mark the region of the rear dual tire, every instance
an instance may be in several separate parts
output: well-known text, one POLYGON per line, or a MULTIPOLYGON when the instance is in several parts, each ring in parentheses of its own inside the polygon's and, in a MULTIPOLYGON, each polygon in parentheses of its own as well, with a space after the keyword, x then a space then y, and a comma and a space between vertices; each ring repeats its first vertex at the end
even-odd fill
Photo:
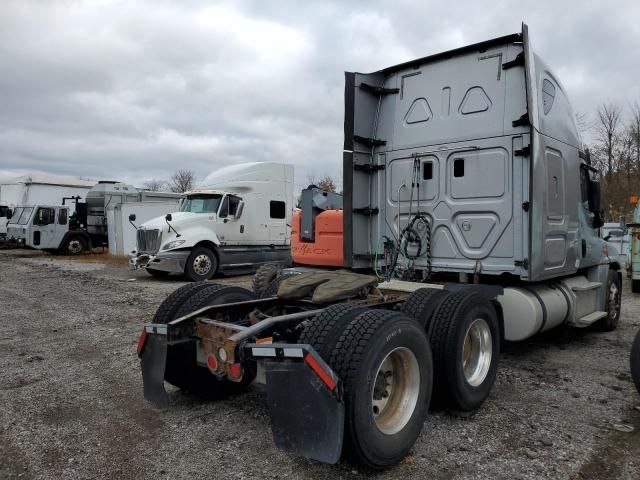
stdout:
POLYGON ((414 320, 399 313, 382 310, 367 310, 356 317, 344 328, 331 353, 329 363, 333 370, 343 380, 345 410, 345 453, 370 469, 381 469, 397 463, 409 453, 420 433, 427 415, 432 388, 433 366, 430 347, 424 331, 414 320))
MULTIPOLYGON (((253 380, 256 374, 255 364, 245 365, 243 377, 240 382, 234 382, 224 379, 219 379, 215 376, 205 367, 199 365, 196 360, 197 354, 197 348, 195 342, 186 342, 168 347, 165 374, 165 381, 183 390, 211 399, 216 399, 244 391, 253 380)), ((210 305, 236 302, 256 299, 255 295, 250 291, 241 287, 229 286, 206 282, 199 282, 185 285, 172 293, 160 306, 153 319, 153 323, 166 323, 210 305)), ((224 318, 225 321, 237 323, 240 318, 224 318)))
POLYGON ((497 375, 500 351, 500 326, 495 308, 489 300, 475 293, 464 291, 451 293, 444 298, 434 313, 428 329, 428 336, 432 345, 435 367, 434 386, 435 402, 453 414, 464 416, 472 414, 481 406, 489 395, 497 375))
POLYGON ((476 411, 484 402, 488 396, 495 381, 497 371, 501 338, 499 321, 494 307, 489 300, 475 293, 467 291, 450 292, 443 290, 423 288, 412 292, 401 307, 402 311, 416 320, 426 331, 432 348, 436 373, 434 379, 434 403, 456 415, 466 416, 476 411))

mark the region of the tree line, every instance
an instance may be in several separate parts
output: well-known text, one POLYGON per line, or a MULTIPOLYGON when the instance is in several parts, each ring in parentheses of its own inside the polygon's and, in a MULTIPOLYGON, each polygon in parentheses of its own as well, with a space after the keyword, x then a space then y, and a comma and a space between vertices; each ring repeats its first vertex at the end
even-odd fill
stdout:
POLYGON ((589 121, 585 115, 577 115, 577 121, 582 133, 591 133, 594 139, 589 145, 593 166, 600 170, 602 174, 602 205, 606 222, 617 222, 622 215, 630 222, 634 207, 629 201, 630 196, 640 194, 640 105, 637 101, 624 107, 617 103, 609 101, 598 106, 594 121, 589 121))

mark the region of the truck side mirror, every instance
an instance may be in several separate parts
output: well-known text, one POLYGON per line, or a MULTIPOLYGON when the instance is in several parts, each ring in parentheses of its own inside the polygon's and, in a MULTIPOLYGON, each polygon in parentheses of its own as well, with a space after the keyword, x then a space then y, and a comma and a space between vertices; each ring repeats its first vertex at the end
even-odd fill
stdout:
POLYGON ((172 221, 172 215, 173 214, 169 213, 165 216, 165 220, 168 222, 172 221))
POLYGON ((237 207, 235 218, 238 219, 241 217, 243 211, 244 205, 244 201, 240 201, 237 207))
POLYGON ((136 220, 136 214, 130 214, 128 220, 129 218, 129 222, 135 222, 136 220))
POLYGON ((593 215, 592 228, 599 228, 603 226, 604 222, 602 217, 600 199, 600 182, 595 180, 589 180, 589 192, 588 197, 589 210, 593 215))

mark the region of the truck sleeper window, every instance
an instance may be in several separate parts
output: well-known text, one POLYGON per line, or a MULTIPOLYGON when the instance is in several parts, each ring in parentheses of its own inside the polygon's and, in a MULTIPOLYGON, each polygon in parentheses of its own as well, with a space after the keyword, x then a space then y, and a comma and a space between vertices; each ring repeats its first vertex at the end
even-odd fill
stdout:
POLYGON ((284 219, 286 215, 286 209, 285 202, 281 201, 273 201, 273 199, 270 203, 270 217, 277 219, 284 219))

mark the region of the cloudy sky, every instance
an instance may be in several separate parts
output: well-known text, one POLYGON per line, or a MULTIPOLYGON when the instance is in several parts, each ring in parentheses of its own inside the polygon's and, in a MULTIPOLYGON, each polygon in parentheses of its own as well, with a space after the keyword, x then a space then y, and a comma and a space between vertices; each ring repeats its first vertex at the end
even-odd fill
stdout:
POLYGON ((529 24, 533 46, 562 79, 577 111, 592 114, 599 103, 608 99, 624 105, 640 98, 640 3, 636 0, 511 2, 401 0, 387 1, 186 1, 55 1, 1 0, 0 5, 0 177, 37 172, 129 181, 138 185, 151 178, 165 179, 178 168, 193 169, 200 178, 226 164, 247 161, 283 161, 296 164, 298 185, 305 184, 308 176, 340 176, 343 110, 343 71, 370 71, 429 54, 519 31, 522 20, 529 24))

